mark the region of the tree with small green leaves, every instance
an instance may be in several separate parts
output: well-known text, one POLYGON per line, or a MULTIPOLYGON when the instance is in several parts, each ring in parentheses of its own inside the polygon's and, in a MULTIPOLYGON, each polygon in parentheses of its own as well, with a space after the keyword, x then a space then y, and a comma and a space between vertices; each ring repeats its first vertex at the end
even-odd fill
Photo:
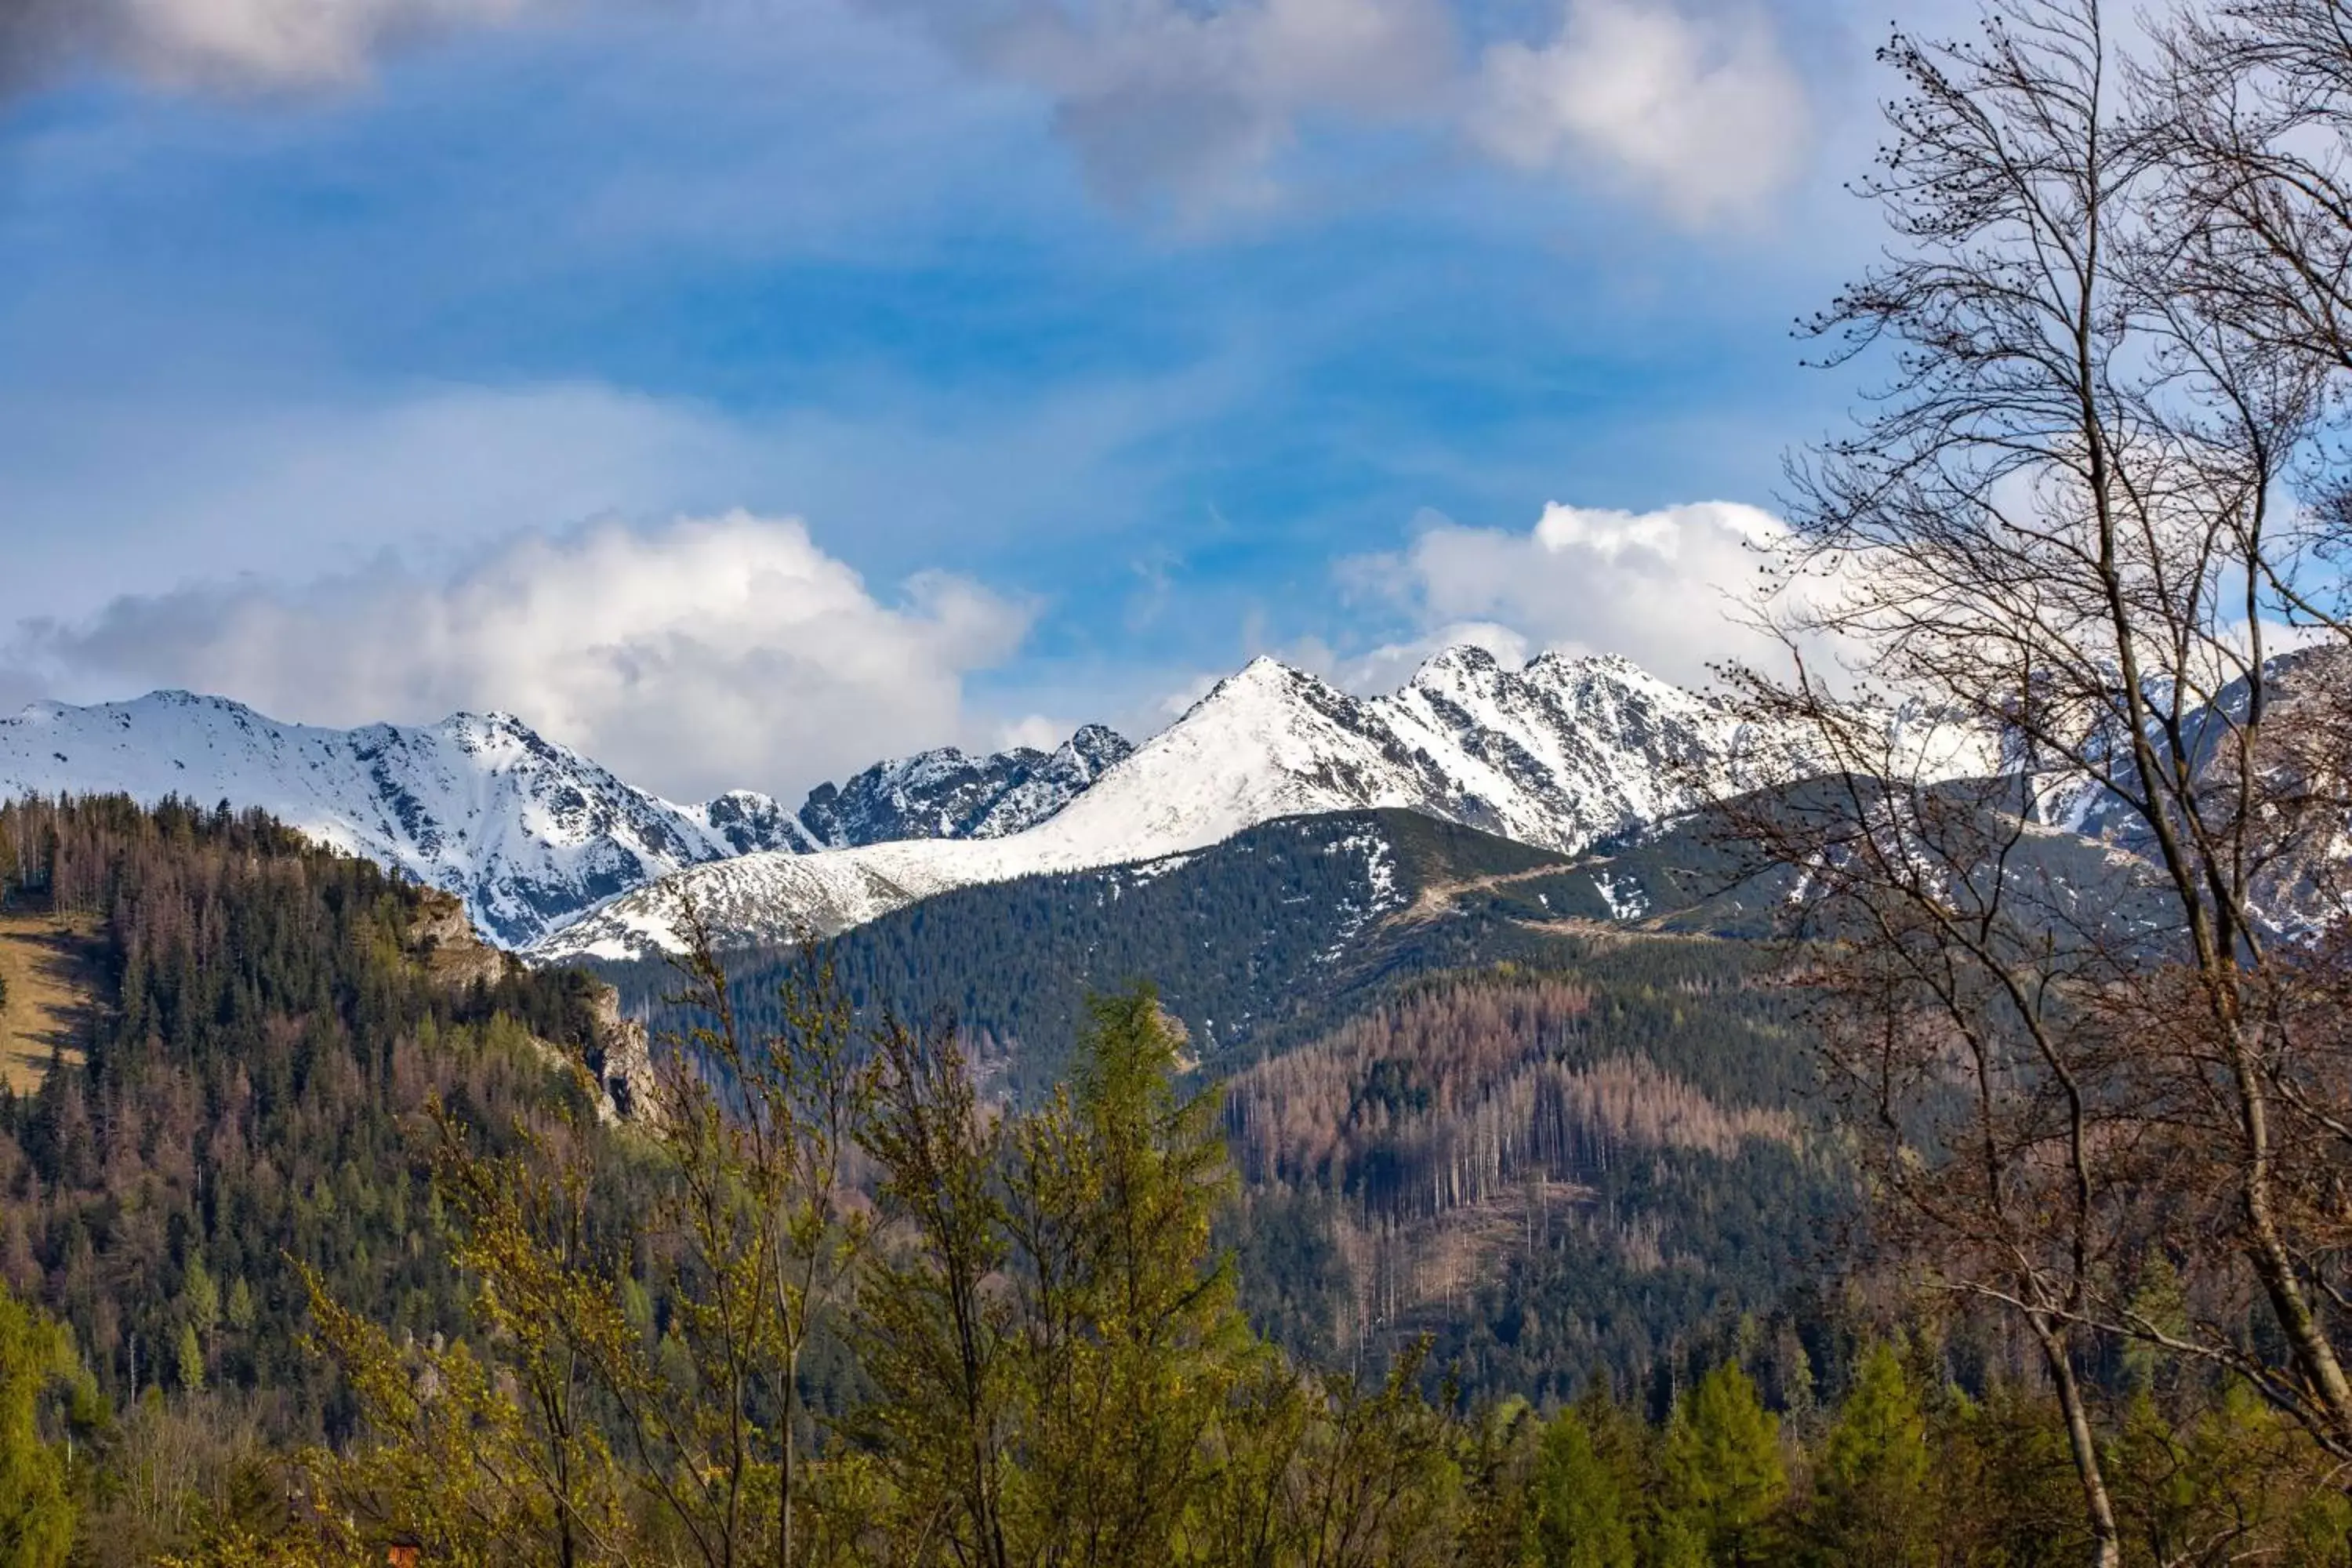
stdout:
POLYGON ((222 1316, 222 1299, 216 1281, 206 1268, 200 1253, 192 1250, 184 1278, 181 1301, 184 1330, 193 1331, 198 1350, 197 1369, 201 1374, 209 1368, 215 1333, 222 1316))
POLYGON ((323 1342, 362 1394, 362 1415, 386 1461, 374 1474, 342 1465, 347 1512, 385 1497, 407 1513, 488 1520, 496 1531, 478 1539, 572 1568, 665 1553, 719 1568, 792 1567, 806 1475, 800 1359, 856 1258, 866 1224, 849 1197, 843 1164, 866 1118, 870 1077, 849 1005, 820 948, 783 991, 784 1029, 754 1038, 740 1028, 732 987, 691 904, 679 914, 689 938, 680 1004, 705 1021, 667 1043, 622 1161, 584 1101, 569 1100, 499 1131, 469 1124, 450 1103, 432 1100, 434 1194, 450 1226, 453 1261, 479 1284, 474 1301, 477 1353, 396 1352, 381 1328, 340 1309, 308 1278, 323 1342), (467 1509, 436 1508, 429 1489, 452 1477, 493 1478, 467 1509), (421 1432, 450 1451, 439 1463, 403 1467, 421 1432), (423 1377, 430 1397, 403 1386, 423 1377))
POLYGON ((180 1387, 188 1394, 201 1393, 205 1385, 205 1364, 204 1352, 195 1325, 192 1321, 182 1324, 176 1342, 173 1366, 180 1387))
POLYGON ((1007 1525, 1014 1323, 1000 1283, 1009 1254, 998 1168, 1004 1122, 982 1110, 955 1032, 942 1026, 919 1031, 893 1019, 876 1037, 880 1094, 860 1142, 877 1167, 877 1198, 888 1228, 859 1282, 852 1332, 876 1396, 854 1416, 855 1433, 878 1458, 893 1557, 912 1563, 951 1562, 1007 1568, 1016 1560, 1007 1525))
POLYGON ((1228 1262, 1213 1252, 1209 1230, 1215 1207, 1231 1191, 1214 1089, 1186 1092, 1177 1086, 1181 1037, 1149 984, 1095 1000, 1072 1082, 1013 1128, 1004 1209, 1023 1332, 1018 1363, 1028 1442, 1023 1498, 1043 1542, 1063 1537, 1057 1561, 1137 1563, 1160 1552, 1202 1483, 1200 1447, 1223 1409, 1248 1341, 1228 1262))
POLYGON ((1537 1547, 1544 1568, 1633 1568, 1635 1562, 1634 1497, 1629 1493, 1625 1479, 1601 1454, 1583 1410, 1572 1407, 1557 1414, 1544 1431, 1535 1473, 1537 1547))
POLYGON ((226 1310, 226 1320, 231 1328, 241 1334, 252 1332, 257 1320, 257 1306, 248 1280, 241 1274, 233 1282, 228 1294, 226 1310))

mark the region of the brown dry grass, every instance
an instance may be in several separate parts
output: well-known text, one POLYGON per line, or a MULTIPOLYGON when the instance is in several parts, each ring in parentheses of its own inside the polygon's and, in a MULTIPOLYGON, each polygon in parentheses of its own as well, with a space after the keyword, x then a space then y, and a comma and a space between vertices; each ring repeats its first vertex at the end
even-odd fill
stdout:
POLYGON ((21 1093, 37 1088, 56 1052, 62 1051, 67 1061, 79 1062, 92 994, 95 965, 91 932, 85 927, 46 912, 0 912, 0 978, 5 982, 5 1000, 0 1003, 0 1080, 21 1093))

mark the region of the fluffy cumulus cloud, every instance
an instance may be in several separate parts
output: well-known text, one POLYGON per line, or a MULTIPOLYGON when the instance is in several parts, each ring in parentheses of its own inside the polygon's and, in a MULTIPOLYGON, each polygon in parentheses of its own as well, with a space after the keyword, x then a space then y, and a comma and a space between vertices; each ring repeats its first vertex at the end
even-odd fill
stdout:
POLYGON ((802 523, 737 513, 643 531, 609 524, 558 537, 522 536, 450 577, 426 579, 393 566, 291 588, 248 584, 121 599, 84 624, 26 623, 1 662, 53 690, 88 694, 173 684, 233 695, 280 718, 344 725, 383 719, 428 720, 459 709, 506 710, 641 784, 688 800, 743 785, 783 792, 965 731, 964 678, 1011 658, 1026 636, 1032 609, 961 578, 919 575, 887 601, 816 544, 802 523))
POLYGON ((1728 660, 1771 660, 1780 646, 1754 625, 1784 526, 1768 513, 1748 505, 1716 500, 1640 513, 1550 504, 1532 531, 1523 533, 1444 524, 1425 530, 1402 552, 1351 561, 1344 571, 1355 586, 1399 605, 1422 629, 1410 640, 1380 650, 1338 672, 1365 689, 1393 684, 1427 651, 1450 643, 1471 640, 1512 658, 1544 647, 1572 653, 1622 654, 1667 679, 1706 685, 1711 666, 1728 660))
POLYGON ((1799 172, 1811 134, 1807 91, 1759 11, 1726 18, 1687 15, 1664 0, 1572 0, 1558 35, 1546 43, 1498 43, 1485 57, 1469 128, 1482 145, 1497 157, 1529 170, 1591 171, 1647 195, 1693 224, 1741 216, 1791 181, 1799 172))
POLYGON ((0 5, 0 82, 27 82, 84 60, 95 60, 165 86, 240 91, 301 89, 350 83, 363 79, 375 58, 389 48, 454 29, 509 22, 545 0, 7 0, 0 5))

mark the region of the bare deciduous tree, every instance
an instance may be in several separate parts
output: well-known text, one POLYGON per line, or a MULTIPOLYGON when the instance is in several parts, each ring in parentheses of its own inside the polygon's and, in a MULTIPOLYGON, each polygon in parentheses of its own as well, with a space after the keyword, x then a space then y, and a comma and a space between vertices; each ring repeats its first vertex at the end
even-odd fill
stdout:
MULTIPOLYGON (((2077 1362, 2086 1331, 2129 1335, 2242 1374, 2337 1452, 2352 1456, 2352 1390, 2342 1362, 2337 1213, 2315 1195, 2342 1191, 2352 1127, 2339 1064, 2297 1017, 2310 967, 2295 932, 2318 911, 2344 805, 2315 715, 2344 689, 2341 649, 2278 657, 2279 624, 2335 628, 2324 610, 2329 512, 2282 501, 2321 436, 2331 373, 2279 302, 2215 287, 2227 251, 2268 241, 2213 228, 2224 195, 2185 152, 2184 76, 2140 72, 2121 58, 2095 0, 2003 0, 1969 41, 1933 46, 1898 36, 1883 53, 1906 89, 1888 111, 1895 137, 1864 190, 1887 214, 1897 248, 1809 326, 1837 363, 1879 363, 1888 376, 1853 435, 1795 466, 1787 572, 1805 585, 1775 613, 1795 658, 1793 678, 1736 674, 1753 710, 1816 782, 1733 811, 1740 834, 1801 871, 1832 1082, 1869 1152, 1886 1233, 1921 1246, 1940 1283, 2014 1310, 2040 1349, 2068 1424, 2098 1562, 2116 1561, 2116 1530, 2077 1362), (2200 1321, 2159 1323, 2134 1306, 2132 1280, 2157 1256, 2195 1280, 2200 1321), (2053 824, 2094 831, 2126 854, 2069 856, 2053 824), (1942 741, 1957 734, 1987 748, 1969 768, 1942 741)), ((2199 103, 2228 116, 2210 75, 2199 103)))

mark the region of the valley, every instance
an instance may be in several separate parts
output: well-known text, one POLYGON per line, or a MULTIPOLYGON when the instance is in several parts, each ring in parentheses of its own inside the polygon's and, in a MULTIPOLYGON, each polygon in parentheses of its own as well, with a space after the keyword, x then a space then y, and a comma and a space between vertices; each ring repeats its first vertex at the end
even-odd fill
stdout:
MULTIPOLYGON (((1588 1408, 1608 1390, 1635 1422, 1682 1420, 1687 1388, 1735 1367, 1777 1412, 1846 1396, 1854 1354, 1898 1290, 1865 1243, 1871 1173, 1825 1063, 1818 997, 1791 966, 1791 936, 1847 937, 1870 909, 1820 900, 1821 869, 1774 841, 1839 812, 1847 791, 1619 660, 1540 660, 1517 672, 1457 648, 1390 698, 1357 699, 1266 659, 1251 664, 1140 747, 1091 729, 1057 752, 924 753, 820 788, 800 817, 743 793, 688 810, 640 793, 505 718, 424 731, 305 732, 205 698, 32 714, 0 746, 97 723, 92 795, 0 805, 0 851, 18 910, 0 922, 8 1054, 0 1111, 0 1279, 71 1329, 95 1400, 124 1408, 155 1386, 252 1401, 274 1444, 331 1436, 387 1366, 470 1375, 434 1346, 480 1342, 467 1271, 518 1268, 550 1224, 617 1239, 692 1162, 726 1157, 690 1133, 748 1114, 743 1082, 836 1028, 854 1059, 898 1061, 901 1093, 971 1094, 961 1154, 997 1247, 1058 1247, 1027 1205, 1089 1202, 1073 1118, 1102 1090, 1106 1017, 1134 1018, 1202 1173, 1194 1256, 1231 1289, 1229 1334, 1294 1367, 1348 1371, 1428 1411, 1588 1408), (246 800, 201 809, 163 788, 200 746, 246 800), (457 1202, 503 1250, 445 1250, 457 1202), (91 912, 68 925, 33 911, 59 900, 91 912), (331 1365, 302 1335, 340 1324, 331 1365), (691 909, 712 945, 681 953, 691 909), (812 1007, 814 956, 837 999, 812 1007)), ((1901 798, 1940 835, 1939 908, 1980 898, 2029 928, 2045 963, 2152 962, 2169 936, 2150 863, 2115 842, 2033 820, 2034 779, 1925 776, 1901 798)), ((652 1304, 690 1300, 669 1233, 649 1250, 597 1254, 661 1378, 688 1378, 652 1304)), ((1936 1323, 1942 1373, 1989 1392, 2031 1381, 2013 1344, 1964 1311, 1936 1323)), ((809 1343, 804 1423, 854 1419, 876 1352, 820 1334, 809 1343)), ((856 1211, 923 1212, 872 1164, 898 1147, 866 1131, 848 1163, 856 1211)))

